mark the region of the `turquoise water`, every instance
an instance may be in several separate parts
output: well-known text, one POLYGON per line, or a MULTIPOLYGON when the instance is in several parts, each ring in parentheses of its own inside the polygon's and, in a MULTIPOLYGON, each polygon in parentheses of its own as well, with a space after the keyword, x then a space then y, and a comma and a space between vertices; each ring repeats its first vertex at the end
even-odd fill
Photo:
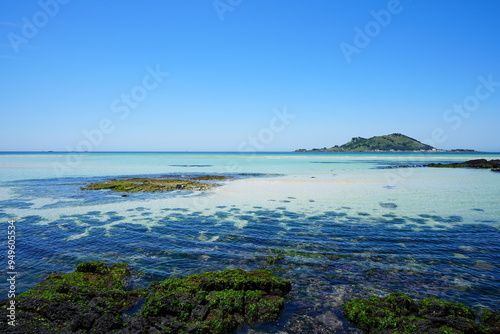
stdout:
MULTIPOLYGON (((108 263, 127 262, 135 269, 133 284, 140 286, 168 277, 180 277, 209 270, 268 268, 293 281, 293 288, 279 322, 238 330, 243 334, 256 329, 268 333, 333 332, 357 332, 342 317, 340 305, 352 298, 402 291, 419 298, 433 296, 464 303, 478 309, 500 309, 500 174, 488 170, 409 168, 386 169, 390 166, 461 161, 478 158, 499 159, 500 154, 442 154, 336 153, 332 154, 276 153, 243 154, 237 153, 91 153, 82 155, 65 153, 21 153, 0 153, 0 228, 5 230, 2 246, 6 250, 7 221, 15 220, 18 233, 17 250, 18 289, 23 292, 51 273, 72 271, 79 262, 86 260, 100 260, 108 263), (231 175, 236 178, 212 190, 200 193, 181 192, 121 195, 107 191, 81 191, 85 183, 120 177, 139 176, 167 176, 186 177, 207 174, 231 175), (265 261, 269 256, 283 257, 272 265, 265 261)), ((0 261, 6 263, 6 251, 0 253, 0 261)))

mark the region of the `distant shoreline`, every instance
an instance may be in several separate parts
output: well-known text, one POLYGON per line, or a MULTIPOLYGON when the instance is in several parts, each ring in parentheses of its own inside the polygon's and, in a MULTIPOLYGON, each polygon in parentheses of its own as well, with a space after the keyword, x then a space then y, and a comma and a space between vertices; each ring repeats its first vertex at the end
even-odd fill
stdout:
POLYGON ((299 153, 496 153, 494 152, 484 152, 473 150, 462 149, 450 150, 441 150, 437 149, 429 150, 377 150, 355 151, 332 151, 321 149, 314 149, 310 150, 302 149, 293 151, 299 153))
POLYGON ((396 154, 401 153, 433 153, 458 154, 462 153, 473 154, 500 154, 500 151, 460 151, 450 150, 428 151, 333 151, 311 150, 296 150, 294 151, 264 151, 250 152, 228 151, 102 151, 82 152, 74 151, 76 152, 60 151, 0 151, 0 154, 6 155, 9 154, 69 154, 67 155, 76 154, 129 154, 133 153, 144 154, 162 153, 175 154, 239 154, 243 155, 262 154, 285 154, 308 153, 308 154, 315 153, 331 153, 333 154, 338 153, 342 154, 347 153, 392 153, 396 154))

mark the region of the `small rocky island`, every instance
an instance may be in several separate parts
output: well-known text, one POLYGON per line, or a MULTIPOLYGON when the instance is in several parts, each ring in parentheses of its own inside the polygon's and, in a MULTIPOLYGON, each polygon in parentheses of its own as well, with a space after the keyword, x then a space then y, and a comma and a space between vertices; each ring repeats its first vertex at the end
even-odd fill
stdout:
POLYGON ((220 175, 206 175, 182 179, 160 178, 139 178, 117 179, 113 179, 109 181, 88 184, 80 189, 85 190, 99 190, 108 189, 117 192, 129 193, 138 192, 160 192, 180 190, 192 190, 201 191, 209 189, 220 185, 212 181, 224 181, 232 179, 232 177, 220 175))
POLYGON ((442 149, 438 149, 432 146, 423 143, 400 133, 395 133, 387 135, 381 136, 376 136, 369 138, 355 137, 349 142, 339 146, 338 145, 328 148, 315 148, 311 150, 303 149, 299 149, 294 152, 475 152, 474 150, 462 149, 456 149, 448 151, 442 149))

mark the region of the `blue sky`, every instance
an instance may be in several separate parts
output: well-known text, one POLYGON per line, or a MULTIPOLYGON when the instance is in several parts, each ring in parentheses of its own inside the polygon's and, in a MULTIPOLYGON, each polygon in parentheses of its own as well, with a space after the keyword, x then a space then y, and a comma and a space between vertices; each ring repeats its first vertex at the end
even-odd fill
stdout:
POLYGON ((102 1, 60 0, 22 1, 0 0, 0 150, 179 151, 286 151, 343 144, 355 136, 369 137, 399 132, 440 148, 470 148, 487 151, 500 151, 500 19, 500 2, 493 0, 465 1, 398 0, 382 1, 203 0, 102 1))

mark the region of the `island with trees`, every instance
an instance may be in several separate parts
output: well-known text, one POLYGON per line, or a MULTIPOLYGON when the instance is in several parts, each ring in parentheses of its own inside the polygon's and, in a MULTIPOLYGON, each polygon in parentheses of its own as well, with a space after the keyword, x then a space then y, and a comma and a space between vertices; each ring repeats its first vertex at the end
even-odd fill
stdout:
POLYGON ((295 150, 295 152, 475 152, 474 150, 464 149, 445 150, 436 148, 409 137, 400 133, 395 133, 387 135, 376 136, 369 138, 355 137, 349 142, 339 146, 338 145, 328 148, 315 148, 310 150, 304 149, 295 150))

